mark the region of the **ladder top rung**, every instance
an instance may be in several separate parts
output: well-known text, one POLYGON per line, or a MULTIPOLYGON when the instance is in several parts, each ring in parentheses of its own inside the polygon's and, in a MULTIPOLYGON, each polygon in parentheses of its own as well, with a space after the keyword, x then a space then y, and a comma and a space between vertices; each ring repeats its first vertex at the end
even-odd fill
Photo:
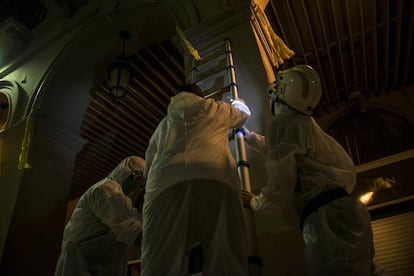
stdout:
POLYGON ((211 43, 211 44, 204 46, 201 50, 200 48, 200 53, 202 53, 206 55, 210 53, 211 52, 215 52, 221 50, 224 52, 226 50, 226 46, 224 41, 220 41, 220 42, 211 43))
POLYGON ((218 67, 223 68, 218 70, 225 70, 227 66, 227 61, 226 59, 222 59, 216 58, 211 60, 210 60, 205 63, 201 63, 194 67, 193 69, 195 69, 199 72, 203 72, 211 70, 218 67))
POLYGON ((221 70, 222 71, 217 71, 213 73, 207 74, 198 77, 201 77, 196 81, 199 82, 207 82, 211 80, 217 79, 221 77, 224 77, 225 79, 227 71, 221 70))

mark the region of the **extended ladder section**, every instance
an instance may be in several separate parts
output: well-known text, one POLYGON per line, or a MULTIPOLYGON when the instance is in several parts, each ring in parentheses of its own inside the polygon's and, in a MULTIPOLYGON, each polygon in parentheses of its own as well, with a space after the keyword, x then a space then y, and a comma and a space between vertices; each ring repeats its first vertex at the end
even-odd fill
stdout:
MULTIPOLYGON (((214 44, 201 52, 203 59, 199 61, 193 60, 193 66, 191 72, 191 82, 196 83, 204 90, 206 99, 212 97, 216 99, 222 99, 227 92, 229 94, 228 98, 229 100, 239 98, 236 80, 236 75, 230 39, 225 39, 223 43, 214 44)), ((236 157, 238 170, 243 189, 250 191, 251 187, 249 173, 249 165, 248 165, 243 133, 241 129, 236 129, 233 131, 236 150, 236 157)))
MULTIPOLYGON (((226 93, 228 100, 239 98, 238 92, 238 88, 236 80, 236 75, 231 44, 230 39, 226 39, 220 43, 216 43, 202 49, 198 49, 202 58, 199 62, 192 58, 192 67, 188 82, 197 83, 204 92, 206 98, 213 98, 217 100, 225 99, 226 93)), ((234 129, 230 135, 234 139, 236 155, 237 168, 242 187, 241 188, 251 192, 251 184, 244 137, 242 129, 234 129)), ((246 224, 247 234, 249 261, 249 275, 260 275, 261 260, 257 255, 257 245, 253 212, 250 208, 244 208, 244 215, 246 224)))

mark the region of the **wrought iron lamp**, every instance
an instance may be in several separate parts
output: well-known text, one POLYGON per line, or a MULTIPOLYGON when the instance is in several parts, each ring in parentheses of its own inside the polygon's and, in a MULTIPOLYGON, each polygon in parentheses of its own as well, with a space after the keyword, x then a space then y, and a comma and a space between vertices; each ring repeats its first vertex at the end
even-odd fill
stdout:
POLYGON ((109 92, 110 96, 115 100, 119 100, 125 96, 128 92, 128 86, 131 76, 132 72, 132 68, 127 59, 125 55, 125 50, 126 42, 130 37, 130 33, 124 30, 119 33, 120 36, 123 41, 123 46, 122 51, 117 57, 116 61, 112 63, 108 66, 108 73, 110 85, 109 92))

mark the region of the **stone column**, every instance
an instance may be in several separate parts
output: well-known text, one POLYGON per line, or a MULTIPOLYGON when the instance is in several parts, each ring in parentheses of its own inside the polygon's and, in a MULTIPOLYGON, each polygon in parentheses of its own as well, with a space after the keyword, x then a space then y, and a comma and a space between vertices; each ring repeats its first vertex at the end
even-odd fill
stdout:
MULTIPOLYGON (((67 206, 76 156, 85 142, 82 138, 61 127, 52 124, 47 118, 35 117, 33 123, 32 141, 28 160, 33 168, 17 171, 17 157, 19 152, 21 140, 17 139, 8 143, 7 157, 9 166, 14 163, 16 168, 7 168, 13 171, 8 172, 6 176, 11 181, 6 183, 18 189, 2 259, 0 274, 5 275, 52 275, 59 255, 65 220, 67 206)), ((14 131, 10 131, 10 137, 22 137, 22 128, 18 136, 14 131)))

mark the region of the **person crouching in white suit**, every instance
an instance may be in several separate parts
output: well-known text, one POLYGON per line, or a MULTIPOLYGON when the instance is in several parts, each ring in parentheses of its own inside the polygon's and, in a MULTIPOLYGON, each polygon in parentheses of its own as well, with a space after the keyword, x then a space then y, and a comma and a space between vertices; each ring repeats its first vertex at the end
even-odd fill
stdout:
POLYGON ((75 208, 71 218, 65 227, 62 245, 62 251, 55 270, 55 276, 93 275, 108 276, 127 276, 127 252, 128 246, 132 246, 141 230, 141 214, 132 205, 131 199, 127 197, 146 183, 143 174, 145 162, 141 157, 131 156, 121 161, 119 165, 105 178, 90 187, 81 197, 75 208))

